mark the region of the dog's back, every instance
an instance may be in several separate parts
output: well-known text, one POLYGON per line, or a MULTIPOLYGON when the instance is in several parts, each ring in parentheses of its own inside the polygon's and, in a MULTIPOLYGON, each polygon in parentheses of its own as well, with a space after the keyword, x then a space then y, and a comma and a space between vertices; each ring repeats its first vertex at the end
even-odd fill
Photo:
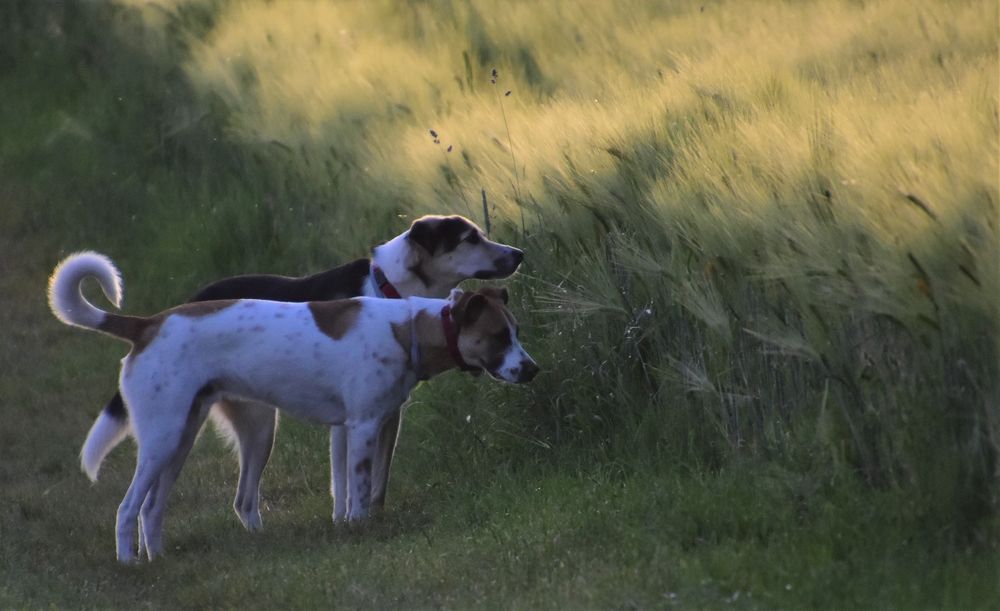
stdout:
POLYGON ((243 275, 231 277, 209 284, 198 291, 188 302, 194 302, 233 299, 253 299, 294 302, 321 301, 354 297, 362 294, 363 284, 369 273, 371 263, 369 259, 363 258, 341 266, 309 276, 298 277, 264 274, 243 275))
POLYGON ((392 324, 404 324, 410 316, 406 301, 360 298, 348 300, 302 303, 290 303, 255 300, 223 301, 183 305, 160 314, 162 321, 146 345, 137 345, 124 361, 120 389, 137 411, 149 405, 162 410, 164 395, 177 395, 178 408, 185 409, 192 396, 209 385, 215 393, 280 405, 291 414, 303 419, 332 425, 343 423, 345 402, 370 403, 369 394, 389 393, 406 381, 409 354, 395 337, 392 324))

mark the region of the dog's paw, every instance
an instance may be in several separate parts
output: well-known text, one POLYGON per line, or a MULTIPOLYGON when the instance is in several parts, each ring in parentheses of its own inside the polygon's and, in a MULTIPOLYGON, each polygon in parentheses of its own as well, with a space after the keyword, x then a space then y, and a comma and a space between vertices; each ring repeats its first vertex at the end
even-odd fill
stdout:
POLYGON ((237 515, 241 523, 248 532, 257 532, 262 530, 262 520, 259 512, 241 512, 237 511, 237 515))
POLYGON ((123 566, 136 566, 141 563, 139 555, 133 554, 123 554, 119 553, 117 557, 118 563, 123 566))
POLYGON ((358 523, 368 519, 370 513, 367 509, 363 509, 350 512, 346 519, 350 523, 358 523))

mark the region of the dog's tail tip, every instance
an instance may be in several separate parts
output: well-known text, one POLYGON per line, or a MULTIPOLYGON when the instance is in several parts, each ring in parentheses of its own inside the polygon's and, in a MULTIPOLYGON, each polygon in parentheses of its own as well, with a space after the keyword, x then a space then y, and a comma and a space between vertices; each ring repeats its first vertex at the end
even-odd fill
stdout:
POLYGON ((124 439, 128 432, 129 427, 127 419, 117 417, 105 407, 92 426, 80 453, 82 470, 93 483, 97 481, 101 465, 107 454, 124 439))

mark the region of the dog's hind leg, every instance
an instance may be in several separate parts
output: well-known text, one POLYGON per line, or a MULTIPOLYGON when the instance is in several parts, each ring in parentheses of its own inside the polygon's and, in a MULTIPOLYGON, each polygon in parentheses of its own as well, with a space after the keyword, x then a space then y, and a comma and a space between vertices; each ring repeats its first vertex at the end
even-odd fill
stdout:
POLYGON ((390 469, 400 429, 402 414, 402 408, 386 417, 379 430, 376 449, 372 471, 372 507, 377 510, 383 509, 390 473, 390 469))
POLYGON ((210 405, 197 396, 192 405, 180 439, 172 455, 148 493, 140 513, 140 532, 139 553, 141 557, 144 549, 149 561, 163 553, 162 528, 166 507, 171 489, 176 480, 206 418, 210 405))
POLYGON ((334 502, 333 521, 337 522, 347 518, 348 483, 347 466, 348 453, 347 455, 348 443, 347 430, 344 425, 333 425, 331 429, 331 492, 334 502))
POLYGON ((348 520, 352 521, 367 518, 370 512, 372 480, 372 466, 380 423, 376 421, 354 423, 348 427, 347 437, 348 471, 347 475, 349 491, 347 514, 348 520))
MULTIPOLYGON (((135 474, 122 502, 119 507, 116 520, 116 543, 118 560, 123 563, 136 562, 136 536, 141 508, 150 491, 168 466, 182 442, 188 423, 192 401, 198 398, 198 386, 191 384, 168 384, 156 376, 155 372, 142 367, 133 368, 131 372, 127 363, 121 377, 120 388, 129 406, 133 431, 138 449, 135 474)), ((166 502, 165 496, 155 502, 166 502)), ((151 525, 143 525, 147 530, 151 525)))
POLYGON ((278 411, 272 407, 263 403, 223 400, 216 403, 213 414, 217 413, 226 419, 238 445, 240 467, 237 491, 233 506, 236 513, 244 527, 251 531, 259 530, 262 525, 259 507, 259 491, 261 478, 272 451, 278 418, 278 411))
POLYGON ((136 468, 132 481, 118 509, 116 520, 116 544, 118 560, 123 563, 135 563, 137 550, 136 537, 140 509, 150 491, 174 455, 176 449, 181 440, 184 428, 184 420, 174 423, 158 419, 157 424, 159 428, 155 435, 149 435, 150 439, 146 439, 137 431, 138 450, 136 468))
POLYGON ((117 557, 120 562, 128 564, 136 562, 136 537, 138 517, 140 507, 148 492, 158 477, 160 472, 170 458, 166 455, 159 453, 145 453, 140 449, 133 479, 118 510, 116 520, 116 539, 117 557))

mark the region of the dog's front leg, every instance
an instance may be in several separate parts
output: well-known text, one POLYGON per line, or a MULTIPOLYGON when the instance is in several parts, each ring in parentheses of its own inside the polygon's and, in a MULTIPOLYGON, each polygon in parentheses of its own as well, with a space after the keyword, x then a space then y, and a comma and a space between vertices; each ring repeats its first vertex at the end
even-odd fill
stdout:
POLYGON ((348 441, 347 430, 344 425, 333 425, 331 429, 331 493, 334 502, 333 521, 338 522, 347 518, 348 487, 347 482, 347 453, 348 441))
POLYGON ((347 438, 347 477, 349 492, 348 500, 347 517, 349 521, 359 520, 365 518, 369 515, 371 503, 372 475, 372 468, 379 428, 379 420, 374 420, 352 424, 348 426, 347 438))

